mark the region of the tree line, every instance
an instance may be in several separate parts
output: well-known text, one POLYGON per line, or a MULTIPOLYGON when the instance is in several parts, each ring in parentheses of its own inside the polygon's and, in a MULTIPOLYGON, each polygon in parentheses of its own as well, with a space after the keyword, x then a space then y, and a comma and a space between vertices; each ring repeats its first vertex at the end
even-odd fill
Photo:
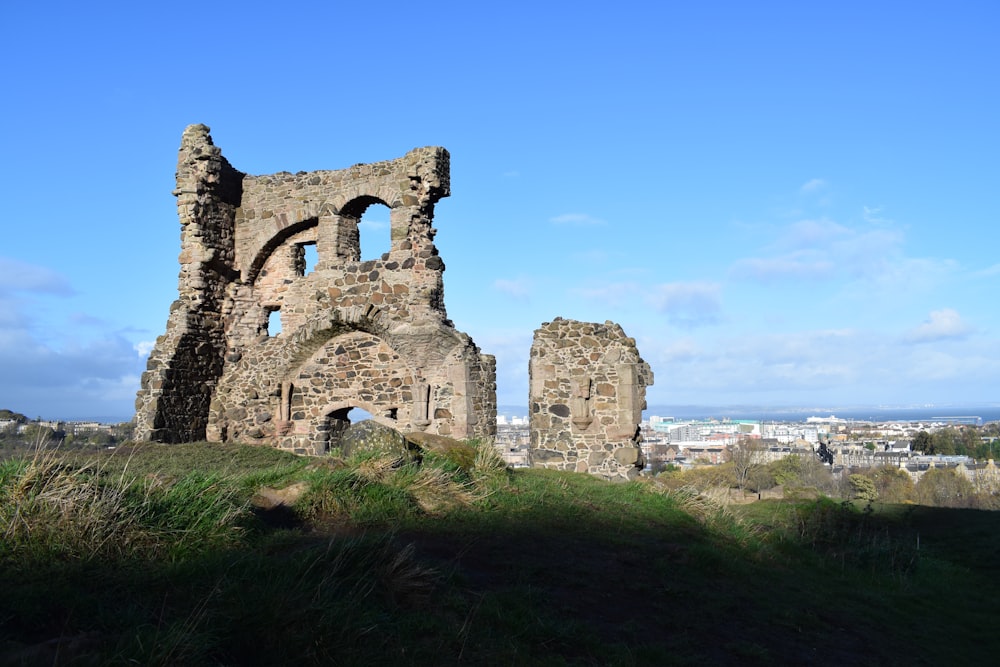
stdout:
POLYGON ((1000 454, 1000 424, 991 423, 981 428, 969 427, 947 427, 930 432, 923 430, 917 433, 912 442, 911 449, 929 455, 963 455, 979 460, 993 459, 996 454, 1000 454))

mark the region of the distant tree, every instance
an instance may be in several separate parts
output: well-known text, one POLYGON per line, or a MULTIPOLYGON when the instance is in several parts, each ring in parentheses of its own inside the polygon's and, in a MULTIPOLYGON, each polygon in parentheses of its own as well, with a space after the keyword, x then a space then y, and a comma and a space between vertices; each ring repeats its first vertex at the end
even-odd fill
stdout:
POLYGON ((975 457, 978 449, 982 443, 979 429, 972 426, 967 426, 958 431, 958 441, 956 449, 959 454, 975 457))
POLYGON ((777 485, 793 485, 801 483, 803 461, 799 456, 793 454, 774 461, 767 464, 768 471, 774 479, 777 485))
POLYGON ((945 428, 934 432, 932 435, 932 452, 927 452, 937 455, 953 455, 957 453, 957 446, 960 441, 960 436, 956 430, 952 428, 945 428))
POLYGON ((743 437, 739 439, 737 443, 730 447, 730 457, 733 467, 736 484, 740 491, 743 492, 753 472, 762 465, 763 444, 760 439, 743 437))
POLYGON ((51 444, 58 439, 56 431, 52 428, 32 423, 26 426, 21 434, 21 439, 27 443, 37 445, 51 444))
POLYGON ((667 476, 671 486, 691 486, 700 491, 716 488, 730 488, 735 484, 731 461, 724 464, 699 466, 677 473, 673 473, 667 476))
POLYGON ((870 478, 862 474, 850 474, 849 480, 853 493, 853 498, 871 503, 878 499, 878 493, 874 481, 870 478))
POLYGON ((751 470, 747 479, 747 488, 754 492, 758 492, 774 488, 777 484, 776 480, 774 476, 766 465, 758 465, 751 470))
POLYGON ((996 454, 1000 454, 1000 441, 994 438, 991 438, 987 440, 980 440, 975 450, 974 457, 979 460, 989 460, 994 459, 996 454))
POLYGON ((975 489, 972 483, 962 474, 953 469, 943 468, 932 468, 923 474, 915 487, 918 502, 922 504, 943 507, 968 507, 973 505, 975 501, 975 489))
POLYGON ((102 430, 95 430, 87 433, 87 442, 92 445, 107 446, 115 443, 115 439, 110 432, 102 430))
POLYGON ((915 436, 911 444, 911 450, 921 452, 925 454, 929 454, 933 453, 933 439, 930 433, 924 430, 920 430, 915 436))
POLYGON ((870 473, 880 500, 886 503, 903 503, 913 500, 914 486, 911 476, 905 471, 897 467, 885 466, 872 470, 870 473))

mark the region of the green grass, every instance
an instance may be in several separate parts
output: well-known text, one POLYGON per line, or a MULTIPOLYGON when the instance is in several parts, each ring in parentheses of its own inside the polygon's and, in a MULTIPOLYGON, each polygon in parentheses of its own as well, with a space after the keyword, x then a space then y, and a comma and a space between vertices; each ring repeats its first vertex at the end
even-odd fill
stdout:
POLYGON ((200 444, 140 446, 97 454, 48 452, 0 463, 0 664, 303 665, 465 664, 534 665, 991 664, 1000 646, 995 627, 1000 614, 1000 514, 972 510, 849 504, 824 499, 726 506, 691 488, 667 489, 650 482, 611 484, 586 476, 542 470, 506 471, 487 446, 446 456, 427 456, 420 465, 373 457, 348 461, 305 459, 264 448, 200 444), (309 488, 292 506, 263 511, 251 502, 261 487, 283 488, 301 482, 309 488))

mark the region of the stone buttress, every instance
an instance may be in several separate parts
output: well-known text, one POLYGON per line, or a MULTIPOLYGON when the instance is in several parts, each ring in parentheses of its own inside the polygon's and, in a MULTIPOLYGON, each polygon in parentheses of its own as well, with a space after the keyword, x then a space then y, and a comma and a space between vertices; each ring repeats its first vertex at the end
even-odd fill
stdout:
POLYGON ((213 144, 207 127, 195 124, 185 130, 179 155, 176 192, 181 228, 179 295, 170 310, 166 333, 156 341, 136 401, 137 438, 167 442, 198 440, 256 442, 302 453, 322 453, 335 444, 352 408, 362 408, 379 422, 402 431, 419 430, 457 438, 492 437, 496 429, 495 359, 485 354, 447 318, 443 296, 443 263, 434 244, 433 212, 436 202, 450 194, 448 152, 438 146, 414 149, 401 158, 337 170, 250 176, 233 169, 213 144), (375 202, 390 208, 391 247, 380 259, 362 262, 358 224, 366 208, 375 202), (318 259, 313 270, 306 272, 306 248, 313 245, 318 259), (281 319, 280 334, 268 331, 275 316, 281 319))

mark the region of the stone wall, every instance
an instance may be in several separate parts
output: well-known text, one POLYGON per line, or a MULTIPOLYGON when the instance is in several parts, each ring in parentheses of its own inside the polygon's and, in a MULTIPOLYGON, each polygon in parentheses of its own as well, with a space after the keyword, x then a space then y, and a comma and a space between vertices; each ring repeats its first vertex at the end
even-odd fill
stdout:
POLYGON ((375 420, 402 431, 419 430, 460 438, 495 435, 495 362, 447 319, 443 296, 443 263, 434 244, 433 212, 436 202, 450 193, 448 152, 436 147, 414 149, 401 158, 339 170, 251 176, 234 170, 213 144, 207 127, 196 124, 185 129, 179 156, 176 191, 181 227, 179 298, 172 305, 166 331, 151 354, 136 402, 137 438, 169 442, 197 440, 259 442, 299 452, 320 453, 332 445, 351 407, 369 411, 375 420), (358 224, 366 208, 375 202, 390 208, 391 246, 378 260, 362 261, 358 224), (313 271, 306 272, 305 247, 314 245, 319 259, 313 271), (269 319, 280 316, 281 333, 270 332, 269 319))
POLYGON ((532 466, 588 473, 608 479, 624 480, 634 478, 644 465, 639 445, 641 414, 645 406, 645 388, 654 384, 652 371, 639 355, 634 339, 627 337, 620 326, 609 321, 602 324, 581 322, 557 318, 535 330, 529 365, 530 457, 532 466))

